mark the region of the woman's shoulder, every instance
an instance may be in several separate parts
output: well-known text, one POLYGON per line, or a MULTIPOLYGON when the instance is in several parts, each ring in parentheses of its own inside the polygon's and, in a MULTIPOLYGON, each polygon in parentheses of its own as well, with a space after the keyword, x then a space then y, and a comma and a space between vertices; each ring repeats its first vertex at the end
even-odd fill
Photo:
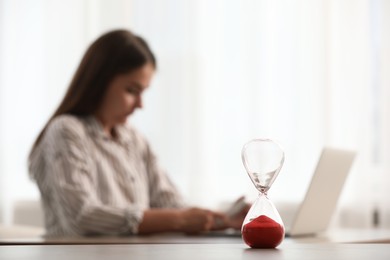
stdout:
POLYGON ((32 151, 29 158, 29 169, 31 177, 35 179, 39 178, 44 171, 47 163, 59 150, 63 149, 67 149, 68 145, 80 141, 80 137, 84 139, 82 135, 85 131, 85 128, 83 124, 83 119, 79 117, 71 115, 61 115, 51 119, 44 131, 42 138, 35 148, 32 151))
POLYGON ((65 114, 57 116, 51 120, 47 127, 46 131, 46 135, 52 136, 56 136, 81 135, 85 135, 86 132, 85 119, 86 118, 82 117, 68 114, 65 114))

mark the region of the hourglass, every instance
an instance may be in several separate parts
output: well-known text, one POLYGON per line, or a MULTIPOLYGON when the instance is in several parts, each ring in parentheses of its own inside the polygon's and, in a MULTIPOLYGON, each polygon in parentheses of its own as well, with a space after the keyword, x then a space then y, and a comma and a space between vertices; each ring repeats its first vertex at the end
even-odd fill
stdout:
POLYGON ((278 175, 284 162, 284 153, 282 149, 277 143, 270 139, 254 139, 245 144, 242 150, 242 157, 243 163, 248 174, 259 193, 258 197, 248 212, 244 220, 241 231, 242 237, 246 244, 253 248, 275 248, 281 243, 284 237, 284 224, 277 210, 272 202, 268 198, 267 193, 278 175))

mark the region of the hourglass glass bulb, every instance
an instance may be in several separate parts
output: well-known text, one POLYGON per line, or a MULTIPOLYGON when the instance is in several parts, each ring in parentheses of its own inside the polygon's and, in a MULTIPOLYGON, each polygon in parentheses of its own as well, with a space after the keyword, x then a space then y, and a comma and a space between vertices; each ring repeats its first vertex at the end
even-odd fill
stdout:
POLYGON ((280 146, 277 143, 270 139, 254 139, 245 144, 242 150, 242 160, 246 170, 254 185, 261 193, 266 194, 275 180, 283 164, 284 160, 284 153, 280 146))

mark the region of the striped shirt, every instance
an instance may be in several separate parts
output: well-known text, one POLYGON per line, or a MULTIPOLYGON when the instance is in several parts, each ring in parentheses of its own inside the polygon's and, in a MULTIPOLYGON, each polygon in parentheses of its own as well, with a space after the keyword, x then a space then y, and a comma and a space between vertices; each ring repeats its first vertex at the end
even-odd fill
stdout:
POLYGON ((52 120, 45 132, 41 141, 30 158, 29 165, 30 176, 35 180, 39 188, 45 217, 45 224, 47 235, 53 236, 103 234, 109 235, 136 234, 145 210, 151 208, 178 208, 183 207, 182 198, 168 177, 158 166, 156 159, 147 142, 141 135, 128 125, 118 126, 115 129, 117 135, 114 140, 105 134, 99 121, 94 116, 80 117, 69 115, 61 115, 52 120))

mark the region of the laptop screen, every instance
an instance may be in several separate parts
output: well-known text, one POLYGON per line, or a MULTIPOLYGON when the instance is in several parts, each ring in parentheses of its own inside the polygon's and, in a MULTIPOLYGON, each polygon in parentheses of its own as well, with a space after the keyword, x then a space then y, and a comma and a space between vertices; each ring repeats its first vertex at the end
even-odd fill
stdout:
POLYGON ((325 147, 322 151, 310 184, 307 191, 304 199, 300 206, 290 227, 286 227, 287 234, 291 236, 313 234, 324 231, 326 230, 332 218, 334 212, 344 184, 353 162, 356 153, 353 151, 325 147))

